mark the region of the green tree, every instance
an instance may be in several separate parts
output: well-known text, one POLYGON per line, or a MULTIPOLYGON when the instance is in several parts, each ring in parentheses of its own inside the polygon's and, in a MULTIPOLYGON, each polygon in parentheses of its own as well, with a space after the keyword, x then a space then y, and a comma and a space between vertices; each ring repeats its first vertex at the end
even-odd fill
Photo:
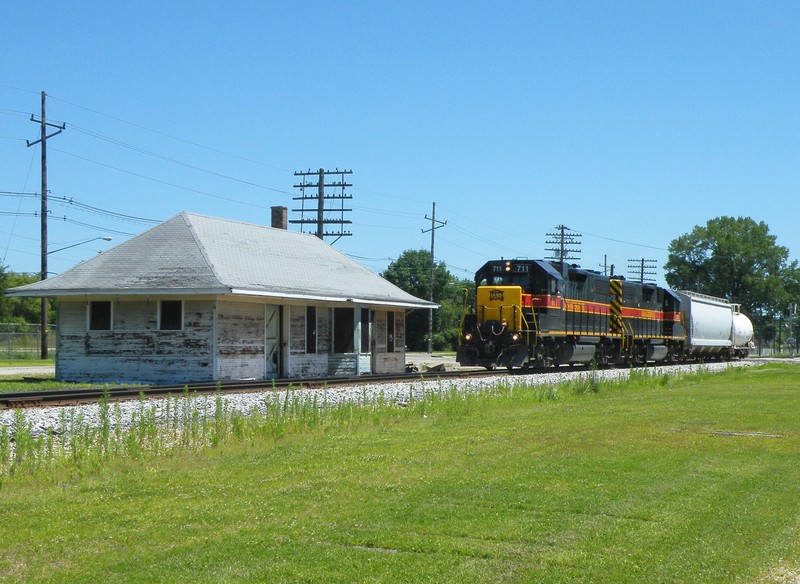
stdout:
MULTIPOLYGON (((39 281, 39 275, 22 273, 8 272, 0 265, 0 322, 3 323, 32 324, 40 322, 41 308, 41 300, 37 298, 8 298, 4 297, 5 290, 12 288, 39 281)), ((54 311, 50 316, 54 317, 54 311)))
MULTIPOLYGON (((432 345, 435 350, 453 350, 458 340, 459 325, 463 309, 463 289, 472 287, 470 281, 460 280, 451 274, 443 262, 434 263, 433 278, 433 301, 439 304, 441 308, 433 310, 432 345)), ((387 268, 381 275, 405 291, 419 298, 430 299, 430 280, 431 258, 430 252, 423 250, 405 250, 395 262, 391 262, 387 268)), ((406 317, 406 341, 410 351, 428 351, 428 310, 415 310, 406 317)))
POLYGON ((665 266, 665 279, 672 288, 692 290, 723 298, 739 303, 763 333, 767 331, 767 322, 784 310, 800 290, 800 272, 796 262, 788 262, 789 249, 777 244, 776 236, 770 234, 768 226, 762 222, 757 223, 751 218, 722 216, 708 221, 705 226, 696 226, 690 233, 682 235, 670 243, 668 260, 665 266))

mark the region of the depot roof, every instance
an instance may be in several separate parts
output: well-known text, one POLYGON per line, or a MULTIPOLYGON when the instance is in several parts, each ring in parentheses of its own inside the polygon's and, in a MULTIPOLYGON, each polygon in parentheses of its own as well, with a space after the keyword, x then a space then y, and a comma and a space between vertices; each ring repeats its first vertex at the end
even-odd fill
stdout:
POLYGON ((7 296, 48 297, 119 295, 237 295, 325 302, 341 302, 409 308, 432 308, 436 304, 414 297, 356 262, 315 236, 274 228, 183 212, 151 229, 88 260, 53 278, 7 290, 7 296))

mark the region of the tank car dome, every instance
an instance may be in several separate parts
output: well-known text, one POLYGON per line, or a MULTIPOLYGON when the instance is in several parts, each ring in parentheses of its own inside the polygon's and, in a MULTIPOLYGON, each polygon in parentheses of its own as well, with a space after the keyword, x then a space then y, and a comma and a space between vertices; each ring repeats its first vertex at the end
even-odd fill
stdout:
POLYGON ((734 331, 733 344, 734 347, 746 347, 752 341, 754 334, 753 326, 751 320, 744 314, 737 312, 733 316, 733 333, 734 331))

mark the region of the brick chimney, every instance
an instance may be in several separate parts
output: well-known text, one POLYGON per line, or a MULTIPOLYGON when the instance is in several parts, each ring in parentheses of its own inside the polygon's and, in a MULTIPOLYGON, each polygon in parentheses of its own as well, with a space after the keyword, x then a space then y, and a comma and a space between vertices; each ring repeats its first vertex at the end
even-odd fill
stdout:
POLYGON ((274 228, 282 229, 286 230, 288 225, 287 216, 287 207, 281 206, 272 206, 271 209, 271 226, 274 228))

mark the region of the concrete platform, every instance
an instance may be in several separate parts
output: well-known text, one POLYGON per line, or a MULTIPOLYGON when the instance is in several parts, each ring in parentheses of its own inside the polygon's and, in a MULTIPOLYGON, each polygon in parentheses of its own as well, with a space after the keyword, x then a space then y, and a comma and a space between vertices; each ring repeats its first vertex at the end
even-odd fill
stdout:
POLYGON ((439 354, 434 352, 433 354, 416 352, 408 352, 406 355, 406 365, 408 366, 412 364, 416 366, 419 372, 423 372, 433 367, 442 366, 448 371, 462 369, 455 360, 455 354, 439 354))

